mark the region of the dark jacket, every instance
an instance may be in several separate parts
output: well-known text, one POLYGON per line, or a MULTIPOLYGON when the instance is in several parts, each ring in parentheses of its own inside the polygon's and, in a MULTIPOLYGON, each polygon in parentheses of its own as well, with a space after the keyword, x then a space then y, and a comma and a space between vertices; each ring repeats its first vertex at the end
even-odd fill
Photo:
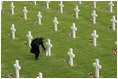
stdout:
POLYGON ((31 48, 32 47, 30 51, 31 52, 35 54, 39 54, 40 53, 39 46, 41 45, 44 50, 46 50, 44 44, 43 46, 43 42, 42 38, 37 38, 33 40, 31 44, 31 48))

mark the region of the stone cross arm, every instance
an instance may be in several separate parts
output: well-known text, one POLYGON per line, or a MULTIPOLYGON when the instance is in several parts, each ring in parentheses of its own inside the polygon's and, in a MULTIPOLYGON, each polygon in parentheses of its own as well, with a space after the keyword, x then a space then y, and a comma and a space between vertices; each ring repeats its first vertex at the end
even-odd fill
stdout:
POLYGON ((19 70, 22 68, 18 65, 14 64, 14 67, 19 70))
POLYGON ((76 30, 77 30, 77 28, 72 26, 71 25, 71 29, 76 30))
POLYGON ((77 12, 81 11, 77 8, 73 9, 77 12))
POLYGON ((113 19, 111 19, 111 21, 117 23, 117 20, 113 19))
POLYGON ((15 32, 17 30, 15 28, 11 27, 11 30, 15 32))
POLYGON ((23 12, 27 13, 28 11, 25 9, 23 9, 23 12))
POLYGON ((16 7, 12 4, 11 3, 11 8, 15 8, 16 7))
POLYGON ((28 35, 26 36, 30 39, 34 38, 30 35, 28 35))
POLYGON ((111 2, 107 4, 111 5, 109 6, 113 6, 115 5, 111 2))
POLYGON ((54 20, 52 21, 56 24, 60 23, 56 20, 54 20))
POLYGON ((46 44, 48 47, 52 47, 52 44, 51 44, 47 42, 46 44))
POLYGON ((99 69, 103 68, 102 67, 101 65, 94 63, 93 62, 93 66, 99 69))
POLYGON ((64 7, 64 5, 63 4, 59 4, 60 7, 64 7))
POLYGON ((42 15, 41 14, 37 14, 38 17, 41 18, 42 18, 42 15))
POLYGON ((93 33, 90 35, 96 38, 98 38, 98 35, 97 35, 93 33))
POLYGON ((75 54, 68 52, 68 55, 71 57, 75 57, 75 54))
POLYGON ((92 16, 97 17, 97 14, 92 13, 92 16))

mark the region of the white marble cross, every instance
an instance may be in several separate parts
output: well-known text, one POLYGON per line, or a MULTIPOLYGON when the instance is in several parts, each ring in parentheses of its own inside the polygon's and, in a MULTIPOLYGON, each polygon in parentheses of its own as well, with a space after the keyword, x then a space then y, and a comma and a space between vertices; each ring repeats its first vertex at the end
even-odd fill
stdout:
POLYGON ((110 11, 112 14, 113 11, 113 7, 114 5, 111 0, 110 3, 108 3, 110 6, 110 11))
POLYGON ((75 23, 73 23, 73 26, 72 24, 71 28, 73 31, 73 38, 76 38, 76 33, 74 32, 78 29, 75 27, 75 23))
POLYGON ((55 16, 53 21, 55 26, 55 31, 57 31, 57 23, 58 25, 57 16, 56 18, 55 16))
POLYGON ((94 9, 92 14, 93 18, 93 23, 96 24, 96 19, 97 15, 95 10, 94 9))
POLYGON ((93 63, 93 65, 96 69, 96 78, 99 78, 99 69, 103 68, 101 67, 103 66, 99 65, 99 58, 98 60, 97 58, 95 63, 93 63))
POLYGON ((117 20, 115 20, 115 16, 113 16, 112 20, 111 18, 112 24, 112 29, 115 30, 115 23, 117 23, 117 20))
POLYGON ((51 1, 46 1, 47 7, 48 10, 49 8, 49 2, 51 1))
POLYGON ((49 38, 47 44, 46 42, 47 48, 46 56, 51 56, 51 52, 52 44, 51 45, 50 40, 49 38))
POLYGON ((63 12, 63 8, 64 6, 62 1, 61 0, 59 5, 60 7, 61 15, 63 12))
POLYGON ((96 8, 96 1, 94 1, 94 8, 96 8))
POLYGON ((24 14, 24 18, 26 21, 27 17, 27 12, 28 12, 25 6, 23 10, 24 14))
POLYGON ((15 7, 12 1, 11 4, 12 15, 14 15, 14 9, 15 7))
POLYGON ((93 43, 95 47, 96 45, 96 40, 98 37, 97 33, 96 35, 96 30, 93 30, 93 33, 90 35, 93 36, 93 43))
POLYGON ((15 39, 15 34, 16 28, 15 30, 14 25, 13 23, 11 28, 12 34, 12 38, 15 39))
POLYGON ((34 5, 36 5, 36 1, 34 1, 34 5))
POLYGON ((1 1, 1 9, 2 11, 2 7, 3 1, 1 1))
POLYGON ((78 20, 78 12, 81 10, 79 10, 77 5, 75 9, 74 9, 76 12, 76 17, 78 20))
POLYGON ((29 40, 29 47, 31 47, 31 41, 33 38, 31 35, 31 31, 29 31, 27 36, 29 40))
POLYGON ((71 47, 70 50, 68 53, 68 54, 70 57, 70 66, 73 66, 73 57, 75 57, 75 54, 73 54, 73 49, 71 47))
POLYGON ((16 60, 16 64, 15 62, 14 66, 16 69, 16 78, 19 78, 19 71, 21 68, 19 65, 19 60, 16 60))
POLYGON ((39 72, 39 76, 37 78, 43 79, 42 78, 42 74, 43 73, 39 72))
POLYGON ((79 1, 79 4, 81 4, 81 1, 79 1))
POLYGON ((41 20, 42 16, 40 12, 40 10, 37 15, 37 16, 39 20, 39 25, 41 25, 41 20))

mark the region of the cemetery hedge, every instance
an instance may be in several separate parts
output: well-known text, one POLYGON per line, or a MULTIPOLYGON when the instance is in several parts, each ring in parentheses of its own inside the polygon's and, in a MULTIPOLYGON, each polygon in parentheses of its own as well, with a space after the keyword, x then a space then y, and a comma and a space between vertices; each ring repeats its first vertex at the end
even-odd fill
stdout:
MULTIPOLYGON (((99 59, 100 63, 101 66, 102 64, 102 69, 100 69, 100 77, 103 78, 116 78, 117 76, 117 55, 113 55, 112 52, 112 48, 115 48, 117 51, 117 45, 116 47, 115 42, 117 39, 117 30, 113 31, 113 30, 108 28, 108 25, 113 23, 109 20, 111 19, 113 15, 117 17, 117 2, 115 1, 113 2, 115 6, 113 8, 113 14, 106 10, 107 6, 109 9, 108 1, 98 1, 97 3, 97 7, 96 9, 92 6, 90 4, 94 2, 88 1, 82 1, 82 2, 81 6, 79 3, 77 4, 74 1, 65 1, 63 2, 64 6, 64 13, 62 14, 58 13, 56 9, 60 9, 59 5, 60 1, 51 1, 49 5, 50 5, 50 9, 43 8, 43 6, 47 3, 43 1, 37 3, 36 5, 32 4, 31 5, 29 1, 16 1, 14 2, 15 8, 14 7, 15 13, 15 15, 11 15, 10 1, 4 1, 3 4, 3 8, 1 12, 1 77, 4 78, 8 78, 8 72, 12 72, 15 78, 15 69, 13 65, 15 62, 15 60, 19 60, 19 65, 21 66, 20 75, 21 78, 35 78, 37 77, 39 72, 42 72, 44 78, 89 78, 91 77, 87 75, 90 71, 94 73, 95 75, 95 67, 93 67, 93 63, 95 62, 95 59, 99 59), (45 44, 47 41, 47 39, 50 39, 53 46, 51 50, 52 54, 52 56, 51 57, 47 57, 41 53, 38 61, 34 59, 34 55, 30 52, 30 47, 27 46, 29 45, 24 45, 24 40, 28 41, 27 35, 29 30, 30 31, 31 31, 33 38, 44 36, 46 37, 45 44), (73 52, 75 55, 74 62, 74 66, 70 68, 69 64, 64 62, 64 58, 65 59, 69 58, 67 54, 70 48, 73 48, 73 52), (75 22, 77 29, 76 33, 77 39, 69 38, 68 33, 70 31, 72 32, 71 27, 73 22, 74 24, 75 22), (89 39, 94 39, 91 35, 92 32, 93 34, 93 30, 96 30, 99 37, 97 40, 97 47, 94 47, 92 43, 89 42, 89 39), (16 39, 14 40, 10 38, 8 38, 7 34, 10 33, 11 35, 11 31, 10 29, 12 24, 14 24, 16 29, 16 39), (34 20, 36 19, 38 21, 37 15, 39 10, 40 12, 41 10, 42 18, 42 25, 34 24, 34 20), (96 18, 96 24, 89 22, 89 19, 93 17, 91 15, 94 9, 95 10, 96 10, 96 14, 99 16, 96 18), (29 19, 25 20, 20 18, 20 15, 24 15, 23 10, 24 6, 26 6, 28 11, 27 15, 29 19), (79 19, 77 19, 71 15, 74 13, 75 14, 74 8, 75 8, 76 4, 80 10, 79 15, 79 19), (53 20, 55 16, 59 22, 58 27, 58 31, 56 32, 54 31, 54 27, 53 20), (51 24, 53 27, 53 29, 50 29, 51 24), (10 12, 7 11, 10 10, 10 12)), ((42 48, 40 46, 41 50, 42 52, 42 48)))

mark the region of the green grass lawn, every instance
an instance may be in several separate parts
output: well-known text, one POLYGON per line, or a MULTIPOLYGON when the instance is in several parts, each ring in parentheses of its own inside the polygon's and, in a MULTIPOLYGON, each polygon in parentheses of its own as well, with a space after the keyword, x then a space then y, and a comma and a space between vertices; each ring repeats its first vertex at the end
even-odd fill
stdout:
MULTIPOLYGON (((101 66, 102 64, 102 69, 100 69, 100 77, 103 78, 116 78, 117 76, 117 57, 116 55, 112 55, 112 48, 117 48, 116 44, 115 46, 115 42, 117 39, 117 30, 113 31, 113 30, 108 28, 108 24, 112 24, 113 23, 109 20, 113 17, 111 16, 116 16, 116 20, 117 18, 117 2, 115 1, 113 2, 115 6, 113 8, 113 14, 106 10, 107 6, 109 9, 108 1, 98 1, 97 4, 97 8, 95 9, 94 7, 89 4, 94 3, 90 1, 82 1, 82 2, 81 6, 79 3, 77 4, 73 1, 65 1, 63 2, 64 6, 64 13, 62 14, 58 13, 56 9, 60 9, 59 5, 60 1, 51 1, 50 4, 50 8, 48 11, 45 7, 43 10, 43 6, 47 3, 43 1, 37 2, 37 5, 31 4, 29 3, 31 2, 18 1, 14 2, 15 8, 15 15, 11 15, 11 8, 10 8, 11 2, 7 1, 3 1, 3 8, 1 14, 1 77, 3 78, 7 78, 8 76, 8 72, 12 72, 13 73, 15 78, 15 71, 16 71, 14 67, 15 60, 19 60, 19 65, 21 66, 20 75, 21 78, 35 78, 37 77, 39 72, 42 72, 44 78, 89 78, 88 74, 90 71, 95 73, 95 67, 93 67, 93 63, 95 62, 95 59, 99 59, 100 63, 101 66), (52 54, 51 58, 44 55, 40 54, 40 60, 35 60, 33 54, 29 52, 31 47, 24 45, 24 40, 28 41, 27 35, 29 30, 30 32, 31 30, 33 38, 44 36, 46 37, 45 44, 47 41, 47 39, 50 39, 53 46, 51 50, 52 54), (67 54, 70 48, 73 48, 73 52, 75 55, 74 61, 74 65, 75 66, 71 67, 66 63, 64 62, 64 58, 70 58, 67 54), (77 31, 76 33, 77 39, 69 38, 68 33, 70 31, 72 32, 71 27, 73 22, 74 23, 75 23, 78 30, 77 31), (92 39, 91 33, 93 33, 93 30, 96 30, 99 37, 97 40, 97 47, 94 47, 92 43, 89 42, 89 39, 92 39), (8 33, 12 34, 10 29, 12 24, 15 24, 16 32, 16 40, 10 39, 7 36, 8 33), (37 15, 39 10, 40 12, 41 10, 42 18, 42 25, 34 24, 34 20, 36 19, 38 21, 37 15), (51 24, 54 27, 53 20, 55 16, 59 22, 58 27, 58 31, 56 32, 55 33, 54 28, 50 29, 51 24), (89 19, 93 17, 91 15, 94 9, 95 11, 96 9, 96 14, 99 16, 96 18, 96 24, 91 23, 90 24, 89 19), (80 10, 79 15, 79 19, 74 18, 71 13, 75 13, 74 9, 76 5, 77 5, 80 10), (24 6, 26 6, 28 11, 27 16, 28 14, 28 19, 26 20, 20 18, 20 14, 24 15, 23 10, 24 6), (10 9, 10 13, 9 11, 8 13, 8 9, 10 9)), ((42 50, 41 46, 40 49, 42 50)))

